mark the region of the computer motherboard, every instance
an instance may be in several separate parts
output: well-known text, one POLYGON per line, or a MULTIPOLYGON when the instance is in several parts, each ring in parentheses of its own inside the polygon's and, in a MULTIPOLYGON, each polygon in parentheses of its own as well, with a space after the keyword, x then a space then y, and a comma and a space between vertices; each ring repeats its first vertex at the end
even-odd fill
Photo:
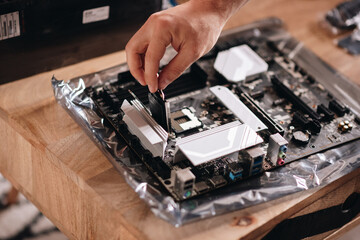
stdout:
POLYGON ((141 86, 132 76, 129 71, 120 72, 117 78, 100 85, 91 86, 86 89, 86 94, 91 97, 98 109, 96 109, 126 142, 128 146, 143 162, 176 201, 182 201, 246 179, 272 169, 350 141, 360 138, 360 119, 349 106, 343 103, 328 91, 328 87, 302 67, 281 48, 281 42, 265 38, 252 29, 246 31, 235 32, 222 37, 211 51, 191 66, 185 73, 166 88, 163 92, 149 93, 147 87, 141 86))

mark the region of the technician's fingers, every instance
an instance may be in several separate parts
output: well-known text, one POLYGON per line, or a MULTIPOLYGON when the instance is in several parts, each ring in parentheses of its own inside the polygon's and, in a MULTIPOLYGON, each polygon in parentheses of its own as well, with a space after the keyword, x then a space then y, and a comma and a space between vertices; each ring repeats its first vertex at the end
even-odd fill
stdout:
POLYGON ((146 85, 144 74, 144 56, 148 46, 149 41, 149 37, 146 31, 145 31, 141 28, 130 40, 127 44, 125 48, 126 52, 127 61, 131 74, 138 80, 140 84, 145 85, 146 85))
POLYGON ((131 73, 138 82, 144 86, 146 85, 144 74, 143 58, 142 56, 146 50, 146 47, 144 51, 137 51, 135 47, 131 45, 131 42, 129 42, 126 47, 126 56, 129 69, 131 73))
POLYGON ((145 81, 149 88, 149 91, 153 93, 157 91, 159 89, 158 86, 158 74, 157 76, 159 69, 160 61, 164 55, 166 48, 169 43, 164 39, 154 38, 150 43, 147 49, 145 56, 145 81))
POLYGON ((194 51, 189 50, 195 48, 191 47, 187 49, 185 48, 180 50, 178 53, 169 63, 160 73, 159 80, 159 89, 163 89, 165 88, 172 82, 177 78, 194 62, 201 56, 200 52, 198 50, 194 51))
POLYGON ((130 52, 127 51, 127 62, 131 73, 134 77, 141 85, 145 86, 146 84, 144 77, 144 73, 142 59, 141 54, 134 53, 130 52))

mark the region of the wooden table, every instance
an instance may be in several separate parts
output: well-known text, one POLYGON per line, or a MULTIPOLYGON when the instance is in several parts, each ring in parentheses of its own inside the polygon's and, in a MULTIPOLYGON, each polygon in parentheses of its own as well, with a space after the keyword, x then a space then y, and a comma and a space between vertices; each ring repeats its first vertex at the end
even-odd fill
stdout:
MULTIPOLYGON (((125 62, 124 51, 115 53, 52 71, 43 73, 5 85, 0 86, 0 172, 32 202, 64 233, 71 239, 161 239, 232 239, 260 237, 284 219, 341 203, 352 192, 360 189, 360 172, 356 171, 323 188, 302 192, 260 205, 176 228, 156 217, 147 206, 129 186, 81 129, 59 105, 55 102, 50 83, 51 77, 54 73, 57 78, 66 79, 101 70, 125 62)), ((334 46, 333 39, 321 30, 318 23, 325 12, 336 5, 340 0, 253 0, 229 21, 227 28, 245 24, 255 20, 269 16, 277 16, 284 20, 293 35, 326 61, 352 80, 360 84, 360 59, 351 56, 334 46)), ((321 235, 337 236, 343 229, 321 235)), ((347 226, 355 226, 360 220, 357 218, 347 226)))

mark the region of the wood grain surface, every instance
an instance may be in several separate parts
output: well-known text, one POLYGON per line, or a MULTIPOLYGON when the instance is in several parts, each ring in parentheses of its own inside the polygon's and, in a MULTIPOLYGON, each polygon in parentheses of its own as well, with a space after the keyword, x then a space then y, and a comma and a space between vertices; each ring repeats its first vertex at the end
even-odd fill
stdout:
MULTIPOLYGON (((60 106, 55 102, 50 83, 53 74, 60 79, 68 79, 107 68, 125 62, 124 51, 111 54, 52 71, 43 73, 11 83, 0 86, 0 172, 47 216, 63 232, 71 239, 241 239, 259 238, 282 220, 307 209, 313 202, 318 208, 323 206, 318 200, 343 186, 358 184, 360 172, 356 171, 325 187, 295 194, 273 201, 231 213, 196 222, 176 228, 153 215, 148 207, 128 185, 80 128, 60 106)), ((334 39, 323 32, 318 23, 325 12, 341 1, 338 0, 253 0, 229 21, 227 28, 242 25, 267 16, 276 16, 284 20, 292 34, 323 59, 353 81, 360 84, 360 59, 349 55, 334 45, 334 39)))

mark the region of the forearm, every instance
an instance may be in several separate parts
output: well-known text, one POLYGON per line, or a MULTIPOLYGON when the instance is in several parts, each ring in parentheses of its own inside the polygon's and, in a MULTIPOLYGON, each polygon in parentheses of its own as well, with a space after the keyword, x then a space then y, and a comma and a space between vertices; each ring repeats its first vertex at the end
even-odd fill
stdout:
POLYGON ((198 8, 208 12, 210 13, 212 12, 217 15, 221 18, 222 22, 226 23, 229 18, 236 12, 245 4, 250 0, 190 0, 191 4, 198 5, 198 8))

